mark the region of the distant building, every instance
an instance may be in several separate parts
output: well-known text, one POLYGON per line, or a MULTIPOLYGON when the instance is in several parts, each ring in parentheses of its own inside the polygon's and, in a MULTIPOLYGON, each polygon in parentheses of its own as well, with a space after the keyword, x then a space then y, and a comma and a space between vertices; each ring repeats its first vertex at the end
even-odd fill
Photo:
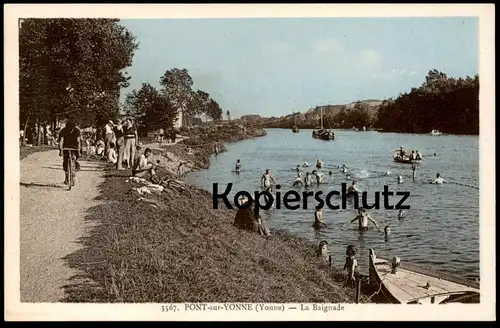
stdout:
POLYGON ((258 120, 262 117, 259 115, 245 115, 240 118, 243 121, 249 122, 257 120, 258 120))
POLYGON ((181 128, 183 125, 183 117, 182 112, 183 111, 179 110, 177 115, 177 119, 175 123, 174 121, 174 127, 177 128, 181 128))

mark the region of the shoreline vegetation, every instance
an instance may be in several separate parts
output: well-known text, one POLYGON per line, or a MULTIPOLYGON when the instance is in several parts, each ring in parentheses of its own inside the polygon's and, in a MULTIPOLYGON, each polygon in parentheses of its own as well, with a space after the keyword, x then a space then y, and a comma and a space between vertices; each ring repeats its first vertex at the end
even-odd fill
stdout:
MULTIPOLYGON (((83 249, 69 255, 65 259, 71 267, 82 271, 82 275, 67 286, 65 302, 246 302, 257 303, 290 302, 355 303, 355 290, 344 286, 344 277, 338 269, 341 263, 334 263, 332 267, 325 267, 316 253, 316 246, 304 239, 272 229, 270 237, 265 237, 253 232, 240 229, 234 226, 236 210, 223 209, 213 210, 211 193, 186 184, 191 194, 173 192, 166 189, 161 193, 142 197, 130 190, 136 185, 129 180, 130 173, 110 170, 106 175, 99 199, 104 200, 104 204, 91 208, 86 219, 97 224, 87 237, 82 239, 83 249)), ((172 176, 173 167, 180 161, 190 162, 193 169, 201 169, 200 163, 205 163, 215 147, 196 147, 202 140, 221 144, 265 135, 262 129, 241 130, 235 133, 238 126, 226 126, 218 129, 219 133, 207 140, 205 135, 195 134, 173 146, 165 145, 162 150, 155 149, 153 157, 165 162, 165 171, 159 171, 158 175, 172 176), (184 151, 188 144, 192 146, 193 154, 189 155, 184 151)), ((362 296, 360 302, 368 302, 367 298, 362 296)))
POLYGON ((318 106, 303 113, 297 112, 281 117, 261 117, 257 115, 246 115, 241 118, 245 122, 267 128, 280 128, 291 129, 294 125, 299 129, 313 129, 320 126, 320 111, 323 110, 323 128, 350 129, 354 128, 362 131, 364 126, 368 130, 376 130, 382 132, 414 133, 427 134, 435 129, 447 134, 470 135, 479 135, 479 75, 455 78, 448 76, 444 73, 434 69, 428 72, 425 80, 420 86, 412 88, 410 92, 402 93, 395 98, 391 98, 384 100, 367 100, 359 101, 345 105, 334 105, 318 106))

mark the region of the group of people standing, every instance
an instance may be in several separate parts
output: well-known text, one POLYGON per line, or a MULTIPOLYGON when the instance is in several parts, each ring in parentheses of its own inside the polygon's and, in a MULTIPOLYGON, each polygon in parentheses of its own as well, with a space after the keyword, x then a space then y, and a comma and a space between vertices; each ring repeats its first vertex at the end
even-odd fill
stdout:
POLYGON ((116 125, 111 119, 105 126, 104 149, 104 156, 108 157, 108 160, 116 164, 116 169, 119 170, 132 169, 134 164, 136 155, 136 151, 139 141, 137 127, 130 118, 126 118, 123 122, 119 120, 116 125))

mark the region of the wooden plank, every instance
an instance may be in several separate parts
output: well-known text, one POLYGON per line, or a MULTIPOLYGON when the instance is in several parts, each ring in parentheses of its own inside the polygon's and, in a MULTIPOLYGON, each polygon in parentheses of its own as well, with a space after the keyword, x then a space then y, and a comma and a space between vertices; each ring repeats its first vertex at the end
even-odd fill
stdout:
POLYGON ((391 274, 391 267, 389 263, 385 263, 383 264, 376 264, 377 268, 381 274, 388 273, 389 277, 388 278, 395 284, 399 284, 403 286, 407 286, 409 288, 414 288, 421 289, 424 294, 428 295, 434 293, 444 293, 463 290, 475 290, 465 286, 444 280, 424 275, 400 268, 399 267, 396 274, 391 274), (432 287, 428 290, 423 288, 428 282, 432 287))
POLYGON ((378 280, 393 297, 402 303, 406 303, 412 300, 422 298, 423 303, 430 303, 434 297, 434 303, 439 303, 448 297, 447 293, 454 292, 464 292, 468 291, 479 292, 479 290, 468 286, 468 280, 464 285, 454 281, 462 281, 466 279, 458 279, 450 281, 442 279, 438 273, 428 275, 424 274, 431 271, 423 269, 416 272, 410 269, 414 269, 416 267, 405 262, 398 269, 396 274, 392 274, 392 262, 383 258, 378 258, 375 253, 375 258, 370 257, 370 262, 372 262, 375 269, 378 280), (429 289, 423 288, 428 282, 431 286, 429 289))

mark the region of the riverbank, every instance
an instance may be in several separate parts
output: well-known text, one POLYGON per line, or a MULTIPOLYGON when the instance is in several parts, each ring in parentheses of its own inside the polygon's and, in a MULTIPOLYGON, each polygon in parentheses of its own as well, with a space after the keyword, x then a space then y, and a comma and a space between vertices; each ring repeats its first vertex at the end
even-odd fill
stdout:
MULTIPOLYGON (((131 188, 141 186, 127 179, 131 172, 111 170, 106 172, 105 181, 100 187, 100 199, 106 202, 89 210, 87 219, 99 223, 83 242, 84 248, 65 258, 70 267, 80 270, 85 278, 90 279, 93 283, 81 283, 66 287, 66 301, 73 302, 309 302, 353 303, 355 298, 354 290, 343 287, 343 277, 337 269, 326 268, 316 256, 315 246, 305 240, 272 230, 270 239, 254 233, 237 229, 233 224, 236 211, 227 209, 213 210, 211 193, 188 185, 189 193, 178 193, 166 187, 164 192, 141 195, 131 188)), ((213 139, 194 138, 172 146, 154 150, 156 158, 161 161, 163 168, 158 171, 159 175, 175 178, 176 163, 187 162, 191 169, 198 169, 214 147, 194 147, 209 142, 224 143, 225 139, 214 136, 213 139), (184 148, 190 144, 194 154, 187 154, 184 148)), ((243 138, 243 134, 233 135, 230 139, 243 138)))

